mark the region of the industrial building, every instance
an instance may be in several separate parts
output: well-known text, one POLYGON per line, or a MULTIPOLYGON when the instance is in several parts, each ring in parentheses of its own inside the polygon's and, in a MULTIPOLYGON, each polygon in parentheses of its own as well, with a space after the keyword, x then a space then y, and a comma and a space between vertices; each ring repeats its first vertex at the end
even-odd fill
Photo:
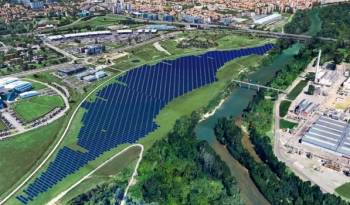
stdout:
POLYGON ((90 37, 94 37, 108 35, 112 35, 112 32, 110 31, 91 31, 93 32, 88 32, 74 33, 70 34, 58 35, 48 36, 47 38, 52 41, 62 40, 76 38, 90 37))
POLYGON ((86 75, 81 78, 84 81, 88 82, 92 82, 105 77, 107 76, 107 73, 103 71, 99 71, 95 72, 90 74, 91 75, 86 75))
POLYGON ((4 86, 5 89, 10 91, 14 90, 19 93, 21 93, 29 90, 32 89, 32 84, 30 82, 22 81, 16 81, 11 83, 10 83, 4 86))
POLYGON ((32 89, 32 85, 31 83, 26 81, 22 81, 17 78, 7 77, 8 78, 4 78, 0 79, 0 109, 4 107, 4 101, 11 101, 15 100, 18 95, 24 92, 28 91, 32 89))
POLYGON ((84 65, 77 64, 73 64, 75 65, 71 65, 68 67, 63 67, 58 69, 57 71, 58 75, 62 76, 63 77, 71 76, 82 72, 86 70, 86 67, 82 66, 84 65))
POLYGON ((130 29, 124 29, 120 30, 117 30, 117 34, 131 34, 134 32, 130 29))
POLYGON ((104 52, 105 50, 105 46, 101 44, 95 44, 87 46, 84 50, 85 54, 90 55, 100 54, 104 52))
POLYGON ((321 116, 310 128, 305 134, 302 138, 302 143, 306 143, 329 150, 333 151, 337 153, 345 155, 350 156, 350 124, 344 121, 338 119, 334 119, 327 116, 321 116))
POLYGON ((272 14, 267 16, 265 16, 261 18, 254 19, 254 24, 259 25, 264 25, 273 23, 278 21, 282 19, 282 18, 281 14, 277 13, 272 14))

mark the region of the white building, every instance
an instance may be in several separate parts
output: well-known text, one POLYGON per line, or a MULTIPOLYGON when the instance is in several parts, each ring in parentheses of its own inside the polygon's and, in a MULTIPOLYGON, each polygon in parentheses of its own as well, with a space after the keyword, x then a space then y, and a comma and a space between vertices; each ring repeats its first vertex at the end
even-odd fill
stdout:
POLYGON ((254 24, 258 25, 262 25, 269 24, 276 22, 282 19, 282 18, 281 14, 277 13, 275 13, 261 18, 255 19, 254 20, 254 24))

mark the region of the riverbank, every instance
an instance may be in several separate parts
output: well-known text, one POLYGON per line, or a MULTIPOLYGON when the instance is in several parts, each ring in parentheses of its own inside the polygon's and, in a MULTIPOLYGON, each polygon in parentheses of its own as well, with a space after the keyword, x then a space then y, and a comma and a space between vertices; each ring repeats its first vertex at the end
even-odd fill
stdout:
MULTIPOLYGON (((231 117, 236 118, 242 115, 244 111, 251 103, 254 99, 254 97, 257 93, 257 91, 244 88, 233 88, 230 94, 225 99, 221 99, 216 107, 212 111, 207 113, 208 117, 197 125, 195 130, 197 137, 201 140, 207 141, 226 163, 234 174, 241 190, 241 195, 247 204, 259 204, 259 202, 269 204, 268 202, 256 186, 250 177, 248 172, 232 157, 226 148, 222 146, 218 146, 218 142, 216 140, 215 135, 213 130, 217 122, 217 120, 223 117, 231 117), (249 187, 245 185, 249 183, 249 187)), ((284 66, 293 59, 294 55, 298 53, 301 46, 299 43, 287 49, 279 55, 274 57, 273 60, 265 65, 260 69, 248 75, 247 79, 255 82, 259 82, 263 84, 267 84, 274 78, 276 73, 284 66)))

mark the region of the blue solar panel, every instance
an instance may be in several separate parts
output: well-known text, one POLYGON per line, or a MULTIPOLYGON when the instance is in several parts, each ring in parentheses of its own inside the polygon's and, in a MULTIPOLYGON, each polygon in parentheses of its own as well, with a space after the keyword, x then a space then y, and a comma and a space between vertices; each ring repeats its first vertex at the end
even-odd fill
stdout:
POLYGON ((187 56, 179 58, 175 60, 167 60, 154 65, 146 65, 133 69, 117 79, 126 85, 116 83, 108 85, 98 92, 95 102, 84 102, 81 106, 87 110, 82 119, 83 125, 79 133, 77 144, 85 149, 86 152, 76 151, 64 146, 58 153, 55 159, 51 162, 46 170, 27 187, 23 194, 16 197, 22 204, 27 204, 41 193, 45 192, 59 182, 105 152, 114 148, 123 143, 134 143, 139 139, 154 131, 159 126, 153 121, 164 106, 175 98, 189 92, 194 89, 210 84, 216 81, 216 72, 227 62, 238 57, 254 54, 261 55, 273 48, 272 44, 268 44, 254 48, 247 48, 229 51, 211 51, 201 55, 195 56, 187 56))

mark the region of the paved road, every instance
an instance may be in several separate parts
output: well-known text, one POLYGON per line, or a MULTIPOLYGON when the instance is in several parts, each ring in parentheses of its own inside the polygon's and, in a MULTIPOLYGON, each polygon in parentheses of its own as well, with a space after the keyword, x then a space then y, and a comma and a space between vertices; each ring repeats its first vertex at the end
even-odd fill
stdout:
POLYGON ((57 70, 57 69, 66 65, 69 65, 69 63, 61 63, 63 64, 52 65, 54 66, 50 66, 43 68, 39 69, 27 70, 29 71, 24 71, 17 73, 1 76, 4 77, 23 77, 31 75, 38 73, 49 71, 57 70))
POLYGON ((77 57, 64 50, 57 47, 53 45, 48 42, 47 43, 45 40, 44 45, 59 53, 69 58, 73 61, 78 59, 77 57))

